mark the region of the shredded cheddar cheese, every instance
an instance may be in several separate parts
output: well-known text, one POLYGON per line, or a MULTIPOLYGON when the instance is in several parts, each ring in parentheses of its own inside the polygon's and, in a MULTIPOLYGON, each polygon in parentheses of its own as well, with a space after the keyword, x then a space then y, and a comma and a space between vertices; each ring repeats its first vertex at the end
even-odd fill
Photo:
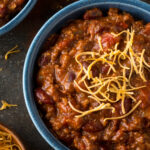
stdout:
POLYGON ((98 52, 102 52, 101 51, 103 52, 103 45, 102 47, 101 41, 101 37, 98 37, 98 42, 100 47, 100 51, 98 52))
POLYGON ((139 101, 129 112, 122 116, 109 118, 105 118, 104 121, 111 120, 122 119, 130 115, 141 103, 141 101, 139 101))
MULTIPOLYGON (((21 150, 20 146, 17 144, 15 144, 13 139, 12 135, 6 132, 0 130, 0 150, 21 150)), ((0 101, 2 102, 2 107, 1 105, 0 110, 3 110, 9 107, 15 107, 18 105, 9 104, 5 101, 4 100, 0 101)))
POLYGON ((5 55, 5 59, 6 61, 8 59, 8 55, 15 53, 17 53, 21 51, 17 49, 18 47, 18 45, 15 46, 15 47, 8 51, 5 55))
POLYGON ((100 104, 97 108, 96 106, 95 108, 88 111, 81 112, 83 111, 77 110, 77 109, 73 107, 73 105, 69 102, 70 107, 75 111, 79 113, 80 113, 82 114, 75 117, 79 118, 82 117, 91 113, 94 112, 104 109, 112 109, 112 112, 115 112, 115 109, 112 107, 111 107, 110 103, 106 103, 105 105, 104 103, 100 104))
POLYGON ((5 101, 4 100, 0 101, 2 102, 2 107, 1 105, 0 110, 3 110, 10 107, 14 107, 18 106, 13 104, 9 104, 5 101))
POLYGON ((0 150, 21 150, 20 146, 19 145, 14 143, 14 139, 13 139, 12 135, 4 131, 1 131, 0 129, 0 150))
POLYGON ((140 76, 141 80, 145 83, 147 81, 144 73, 144 68, 150 71, 150 66, 144 58, 145 50, 144 48, 141 53, 135 53, 133 50, 133 45, 135 33, 131 27, 131 30, 127 29, 117 34, 111 33, 114 37, 121 36, 122 34, 126 34, 126 41, 123 42, 126 44, 123 50, 118 50, 119 43, 115 44, 114 48, 110 49, 107 53, 103 51, 103 47, 101 41, 101 37, 98 37, 98 43, 100 48, 99 52, 90 52, 90 51, 78 53, 75 57, 75 61, 79 64, 80 68, 77 78, 74 82, 75 86, 82 92, 88 94, 88 98, 94 100, 98 102, 99 106, 89 109, 91 110, 81 111, 77 109, 69 102, 69 106, 73 109, 72 110, 80 114, 80 115, 75 116, 79 118, 104 109, 112 109, 112 117, 108 118, 104 118, 104 121, 118 119, 122 119, 128 116, 141 104, 141 100, 137 101, 134 97, 135 91, 140 89, 146 87, 145 85, 137 87, 135 87, 131 84, 131 80, 133 73, 135 73, 140 76), (109 68, 107 73, 105 77, 100 73, 98 77, 93 77, 92 70, 93 66, 97 64, 97 63, 108 64, 109 68), (115 116, 115 108, 113 104, 120 101, 121 103, 121 107, 123 116, 115 116), (125 98, 130 98, 133 102, 133 108, 128 112, 126 112, 125 107, 125 98), (112 76, 113 72, 115 74, 119 65, 122 74, 118 76, 119 75, 112 76), (89 63, 87 68, 84 67, 82 63, 84 61, 89 63), (129 66, 125 66, 124 62, 129 61, 129 66), (86 86, 83 89, 80 85, 82 83, 86 86), (129 76, 126 75, 127 71, 129 72, 129 76), (112 94, 115 94, 115 97, 111 97, 112 94))

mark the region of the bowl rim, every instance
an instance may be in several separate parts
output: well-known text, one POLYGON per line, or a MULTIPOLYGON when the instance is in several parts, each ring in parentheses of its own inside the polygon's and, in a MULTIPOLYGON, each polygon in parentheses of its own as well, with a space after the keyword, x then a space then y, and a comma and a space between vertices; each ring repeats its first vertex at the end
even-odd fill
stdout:
MULTIPOLYGON (((61 10, 56 13, 51 17, 46 22, 40 29, 34 38, 29 48, 25 59, 23 71, 23 79, 22 77, 23 83, 23 92, 26 106, 30 117, 34 125, 38 131, 48 144, 56 150, 70 150, 66 146, 59 141, 60 140, 54 137, 54 136, 48 129, 44 123, 39 115, 36 104, 33 102, 33 98, 31 101, 31 94, 30 96, 31 91, 29 88, 28 84, 29 82, 29 71, 28 66, 29 68, 30 61, 32 58, 31 56, 33 52, 37 48, 36 46, 36 42, 38 41, 45 30, 50 24, 55 22, 56 19, 61 16, 66 15, 67 11, 70 11, 70 9, 75 8, 77 9, 80 5, 82 3, 87 3, 92 1, 97 2, 100 6, 103 2, 103 4, 112 3, 112 4, 116 3, 120 3, 137 7, 149 13, 148 11, 150 11, 150 5, 146 3, 139 0, 82 0, 75 2, 65 7, 61 10)), ((42 44, 42 42, 39 43, 42 44)))
POLYGON ((11 130, 7 127, 2 124, 0 124, 0 130, 4 131, 12 135, 13 138, 17 145, 18 144, 20 146, 21 150, 26 150, 23 144, 18 136, 11 130))
POLYGON ((17 13, 14 17, 1 27, 0 28, 0 36, 1 36, 6 33, 13 29, 15 27, 27 16, 34 6, 36 4, 37 0, 28 0, 24 7, 20 10, 21 11, 17 13))

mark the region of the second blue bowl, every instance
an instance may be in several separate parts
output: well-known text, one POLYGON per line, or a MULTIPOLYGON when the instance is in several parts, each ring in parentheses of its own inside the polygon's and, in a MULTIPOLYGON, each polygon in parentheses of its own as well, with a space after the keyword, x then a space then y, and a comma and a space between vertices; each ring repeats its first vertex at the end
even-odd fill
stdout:
POLYGON ((38 1, 36 0, 28 0, 26 4, 19 13, 4 25, 1 27, 0 28, 0 36, 8 32, 18 25, 28 14, 32 9, 36 3, 38 1))

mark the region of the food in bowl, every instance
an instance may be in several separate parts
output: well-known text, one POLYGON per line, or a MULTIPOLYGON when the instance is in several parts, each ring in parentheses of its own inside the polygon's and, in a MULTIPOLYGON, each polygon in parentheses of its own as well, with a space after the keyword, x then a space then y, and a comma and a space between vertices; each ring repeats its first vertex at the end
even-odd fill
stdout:
POLYGON ((22 9, 24 5, 26 0, 1 0, 0 3, 0 27, 7 23, 12 17, 22 9))
POLYGON ((44 51, 40 57, 38 63, 38 68, 35 93, 35 99, 38 104, 38 108, 42 113, 42 117, 45 121, 49 129, 53 130, 57 137, 72 149, 87 150, 97 150, 102 149, 106 150, 135 149, 143 150, 146 149, 150 149, 150 83, 150 53, 149 49, 150 45, 150 23, 145 25, 143 22, 136 19, 130 14, 126 12, 121 12, 115 8, 110 8, 107 14, 105 14, 97 8, 86 11, 82 19, 78 19, 73 21, 63 28, 59 34, 51 36, 44 45, 44 51))
POLYGON ((25 150, 24 146, 22 144, 16 135, 4 126, 0 124, 0 150, 25 150))

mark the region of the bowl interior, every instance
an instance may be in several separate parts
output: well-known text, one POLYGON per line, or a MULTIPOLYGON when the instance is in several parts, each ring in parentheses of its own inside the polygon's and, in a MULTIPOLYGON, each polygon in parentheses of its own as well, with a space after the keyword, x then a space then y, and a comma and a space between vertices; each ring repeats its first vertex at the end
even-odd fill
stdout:
POLYGON ((4 131, 12 135, 13 139, 17 145, 18 144, 20 146, 21 150, 25 150, 25 148, 19 138, 11 131, 6 127, 1 124, 0 125, 0 130, 4 131))
POLYGON ((27 0, 26 4, 24 6, 20 11, 20 12, 17 13, 14 17, 1 27, 0 28, 0 36, 8 32, 20 23, 28 14, 32 9, 35 4, 36 4, 37 0, 27 0))
POLYGON ((43 44, 43 43, 49 36, 49 35, 60 31, 61 28, 68 23, 68 21, 78 18, 80 18, 87 9, 96 8, 94 7, 99 8, 104 11, 108 10, 108 9, 113 7, 118 8, 121 10, 126 11, 132 14, 135 18, 143 20, 146 22, 150 22, 150 6, 147 4, 139 1, 129 0, 106 0, 108 1, 102 0, 101 1, 95 0, 83 0, 74 3, 62 10, 56 14, 45 23, 36 36, 33 41, 30 47, 26 57, 24 68, 23 79, 23 83, 24 95, 27 108, 31 118, 34 124, 38 130, 44 138, 51 146, 57 150, 62 149, 60 150, 64 150, 69 149, 61 143, 50 133, 40 117, 35 103, 34 100, 33 89, 34 91, 34 82, 35 76, 34 71, 36 67, 36 61, 38 57, 41 52, 41 48, 43 44))

